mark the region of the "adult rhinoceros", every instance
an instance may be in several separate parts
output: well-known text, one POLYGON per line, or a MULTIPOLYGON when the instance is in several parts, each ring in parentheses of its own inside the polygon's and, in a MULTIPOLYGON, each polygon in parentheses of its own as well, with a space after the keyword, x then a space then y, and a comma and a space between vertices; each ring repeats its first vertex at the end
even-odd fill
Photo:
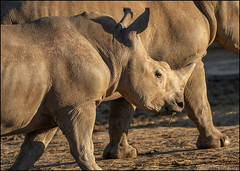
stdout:
MULTIPOLYGON (((119 20, 121 17, 121 7, 130 7, 135 12, 135 16, 139 15, 144 7, 149 7, 152 12, 148 29, 141 36, 144 45, 151 57, 157 60, 162 60, 168 62, 171 67, 176 69, 186 65, 193 61, 197 61, 197 65, 185 89, 185 103, 189 118, 193 120, 200 134, 197 141, 197 148, 214 148, 226 146, 230 143, 228 136, 223 134, 214 127, 212 120, 212 115, 207 96, 204 65, 201 59, 206 55, 208 46, 214 41, 225 48, 239 54, 239 3, 235 1, 182 1, 178 2, 174 1, 157 1, 149 2, 124 1, 114 2, 96 1, 92 2, 68 1, 64 2, 56 1, 44 1, 14 2, 8 1, 2 3, 1 16, 1 23, 6 24, 23 23, 44 16, 62 15, 66 16, 80 13, 84 10, 91 10, 108 13, 119 20)), ((111 112, 109 122, 110 142, 104 152, 104 157, 116 158, 135 157, 137 153, 135 149, 128 144, 127 139, 127 134, 135 107, 123 98, 110 102, 111 112), (117 130, 114 125, 118 125, 117 130)))
POLYGON ((81 15, 70 17, 46 17, 28 23, 16 25, 1 25, 1 135, 6 136, 21 133, 26 133, 26 137, 21 149, 20 153, 11 169, 24 170, 30 168, 42 154, 48 144, 59 127, 68 140, 71 153, 80 167, 86 170, 98 170, 101 168, 96 164, 93 152, 92 133, 96 115, 96 106, 106 99, 115 99, 114 94, 119 93, 130 102, 144 110, 160 113, 170 114, 182 111, 184 104, 184 88, 195 66, 195 63, 178 70, 171 70, 167 63, 153 60, 146 51, 138 34, 142 32, 147 28, 149 19, 149 8, 129 26, 125 28, 132 18, 131 9, 125 9, 125 15, 119 24, 110 16, 92 12, 85 12, 81 15))

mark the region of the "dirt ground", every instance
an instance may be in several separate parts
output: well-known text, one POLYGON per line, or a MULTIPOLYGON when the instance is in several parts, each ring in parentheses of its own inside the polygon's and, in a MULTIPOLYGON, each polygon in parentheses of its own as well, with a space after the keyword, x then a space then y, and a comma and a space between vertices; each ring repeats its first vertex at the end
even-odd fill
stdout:
MULTIPOLYGON (((231 146, 218 149, 197 149, 195 145, 198 136, 198 132, 192 121, 188 119, 187 115, 185 111, 174 116, 170 125, 168 123, 170 119, 169 117, 158 116, 151 113, 144 112, 137 109, 134 115, 131 129, 129 131, 129 143, 138 149, 138 157, 134 159, 110 159, 106 160, 102 158, 103 149, 109 141, 108 132, 108 112, 109 114, 108 102, 104 102, 98 107, 96 123, 93 135, 93 139, 95 150, 95 155, 97 163, 105 170, 239 170, 239 56, 215 46, 213 46, 208 52, 208 54, 204 59, 206 70, 206 75, 209 101, 211 105, 213 113, 213 120, 216 127, 222 132, 228 135, 231 141, 231 146)), ((35 164, 32 170, 75 170, 79 168, 70 153, 68 144, 65 138, 59 130, 42 156, 35 164)), ((12 165, 18 153, 23 140, 23 135, 16 135, 18 136, 1 137, 1 170, 6 170, 12 165)))

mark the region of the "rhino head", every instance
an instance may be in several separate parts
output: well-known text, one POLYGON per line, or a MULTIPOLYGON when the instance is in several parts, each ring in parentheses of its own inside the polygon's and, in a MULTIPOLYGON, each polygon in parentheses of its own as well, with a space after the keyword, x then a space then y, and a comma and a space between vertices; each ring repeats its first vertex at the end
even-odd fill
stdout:
POLYGON ((150 111, 159 114, 173 114, 176 112, 181 112, 184 107, 184 89, 191 74, 195 66, 195 62, 183 68, 176 70, 172 70, 169 65, 165 62, 161 61, 160 62, 154 61, 155 62, 148 61, 143 64, 145 65, 140 65, 139 62, 134 61, 129 64, 132 69, 126 70, 120 82, 122 84, 120 92, 128 101, 140 108, 146 111, 150 111))
POLYGON ((148 54, 144 47, 139 35, 141 33, 147 28, 149 20, 149 15, 150 13, 148 8, 146 8, 144 13, 141 14, 132 24, 125 28, 128 22, 131 18, 132 14, 129 10, 125 10, 125 17, 120 21, 121 29, 117 28, 117 39, 119 40, 128 47, 128 52, 129 56, 127 64, 122 73, 121 79, 118 88, 120 93, 130 102, 140 108, 146 111, 149 111, 160 114, 171 114, 177 112, 181 112, 184 107, 184 89, 187 82, 191 74, 195 67, 195 62, 189 65, 177 70, 172 70, 166 62, 153 60, 148 54))
POLYGON ((106 32, 113 34, 114 38, 124 46, 121 51, 118 63, 121 63, 122 69, 119 84, 116 91, 123 95, 126 100, 138 107, 146 111, 150 111, 156 113, 161 113, 171 114, 175 112, 181 112, 184 107, 184 95, 183 95, 185 86, 195 66, 195 62, 185 67, 178 70, 172 70, 166 62, 153 60, 146 51, 139 35, 147 29, 149 20, 149 8, 146 8, 144 12, 131 24, 127 27, 132 18, 132 13, 130 9, 126 8, 124 11, 124 16, 120 22, 118 23, 110 16, 100 14, 95 12, 91 13, 84 12, 82 15, 89 19, 101 24, 106 32))

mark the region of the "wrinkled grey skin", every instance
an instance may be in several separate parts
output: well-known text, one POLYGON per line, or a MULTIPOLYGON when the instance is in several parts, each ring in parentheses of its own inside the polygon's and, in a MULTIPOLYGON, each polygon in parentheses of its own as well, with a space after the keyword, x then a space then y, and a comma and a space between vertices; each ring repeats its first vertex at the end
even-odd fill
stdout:
POLYGON ((177 70, 172 70, 166 62, 154 61, 147 53, 138 34, 142 32, 147 28, 149 20, 149 13, 148 9, 128 27, 132 14, 130 9, 125 9, 125 15, 119 24, 110 16, 93 12, 84 12, 83 14, 71 17, 55 17, 43 18, 29 23, 16 25, 1 25, 1 32, 1 115, 1 135, 4 136, 22 133, 26 133, 26 137, 16 160, 11 169, 24 170, 30 168, 43 153, 46 147, 59 127, 68 140, 71 153, 81 169, 97 170, 102 169, 96 164, 93 152, 92 133, 96 115, 96 108, 102 101, 114 99, 121 95, 131 103, 144 110, 162 114, 163 113, 169 114, 182 111, 184 106, 184 89, 196 64, 194 63, 177 70))
MULTIPOLYGON (((217 148, 227 146, 230 142, 228 136, 223 134, 213 125, 211 109, 207 97, 204 65, 201 58, 206 55, 208 47, 213 41, 225 48, 239 54, 239 3, 236 1, 193 1, 158 1, 150 2, 142 1, 138 2, 134 1, 121 1, 117 2, 103 1, 86 2, 76 1, 72 1, 62 2, 58 1, 10 2, 2 2, 1 17, 1 23, 6 24, 22 23, 36 19, 40 17, 47 16, 62 15, 67 16, 77 14, 87 10, 102 12, 109 14, 118 20, 122 18, 122 12, 121 7, 130 7, 134 12, 135 17, 139 15, 145 7, 149 7, 152 14, 150 18, 148 29, 140 35, 145 48, 152 58, 159 61, 165 61, 169 64, 171 68, 177 69, 190 63, 197 60, 197 64, 187 85, 185 91, 185 105, 189 117, 195 124, 200 134, 196 144, 198 148, 217 148)), ((109 121, 110 142, 104 152, 104 158, 113 158, 136 157, 136 149, 130 146, 127 141, 127 136, 135 106, 121 98, 110 102, 111 111, 109 121)))

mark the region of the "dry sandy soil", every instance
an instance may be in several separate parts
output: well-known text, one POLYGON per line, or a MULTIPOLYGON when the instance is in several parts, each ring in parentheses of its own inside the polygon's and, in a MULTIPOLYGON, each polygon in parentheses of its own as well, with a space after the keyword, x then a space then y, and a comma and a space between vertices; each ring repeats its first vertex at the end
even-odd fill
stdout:
MULTIPOLYGON (((239 56, 215 46, 214 45, 209 51, 207 56, 204 59, 206 70, 208 93, 209 100, 212 107, 214 124, 218 127, 219 130, 228 135, 231 141, 231 145, 227 147, 218 149, 197 149, 195 145, 198 136, 198 132, 192 121, 188 119, 187 115, 185 111, 174 116, 170 126, 168 123, 170 118, 158 116, 151 113, 147 113, 137 109, 135 113, 131 129, 129 131, 129 143, 138 149, 138 157, 134 159, 128 159, 106 160, 102 158, 103 149, 107 144, 109 140, 108 133, 108 112, 109 114, 108 102, 101 104, 97 110, 97 118, 93 136, 93 140, 95 148, 95 154, 97 163, 105 170, 239 170, 239 56)), ((70 153, 68 144, 65 138, 59 130, 41 158, 35 164, 32 170, 75 170, 79 168, 70 153)), ((18 136, 1 137, 1 170, 8 169, 14 161, 19 151, 23 138, 22 134, 18 136)))

